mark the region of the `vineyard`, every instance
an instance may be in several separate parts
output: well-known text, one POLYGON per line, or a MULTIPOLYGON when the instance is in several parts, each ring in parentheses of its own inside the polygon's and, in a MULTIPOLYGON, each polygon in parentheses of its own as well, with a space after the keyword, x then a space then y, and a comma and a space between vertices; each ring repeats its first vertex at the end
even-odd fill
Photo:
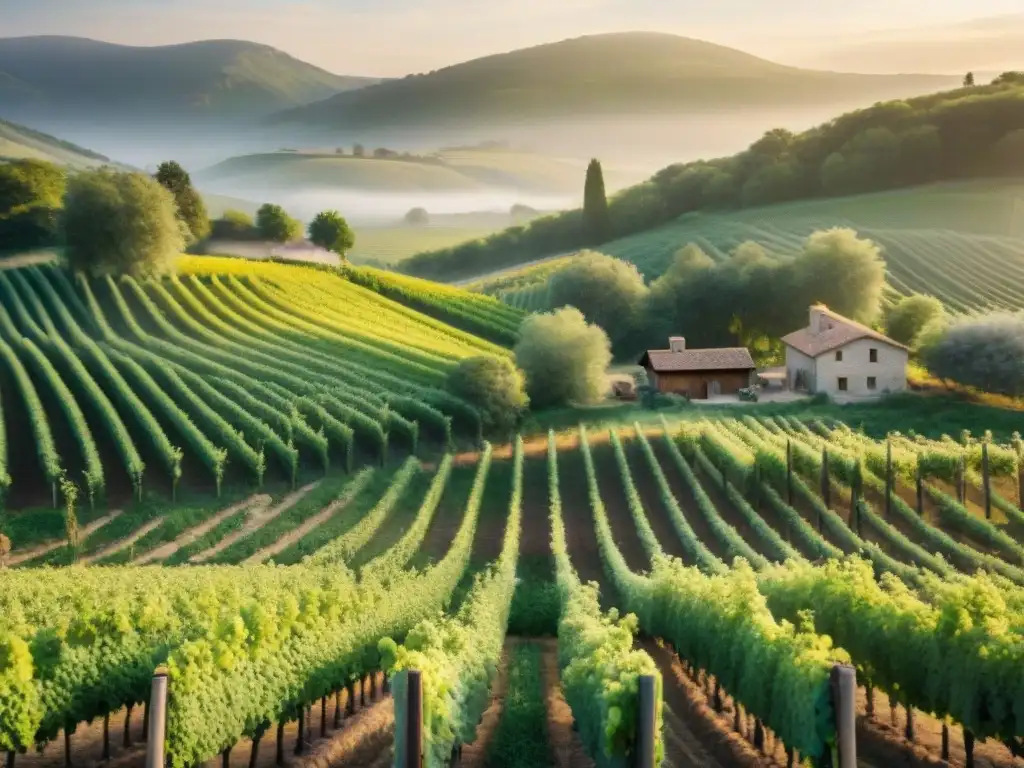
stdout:
POLYGON ((348 278, 356 283, 457 327, 465 329, 502 345, 513 346, 518 338, 518 329, 526 314, 512 308, 493 298, 443 284, 368 267, 350 267, 347 271, 348 278))
POLYGON ((405 765, 404 671, 417 670, 422 679, 424 766, 446 765, 453 755, 473 765, 558 765, 562 749, 589 755, 600 765, 629 765, 638 751, 638 685, 644 675, 656 679, 653 756, 665 766, 835 765, 840 719, 831 681, 836 668, 857 668, 857 765, 1019 765, 1024 733, 1024 559, 1020 440, 999 444, 989 436, 892 434, 880 442, 835 421, 746 415, 604 430, 584 427, 432 460, 410 456, 280 493, 258 495, 191 522, 168 545, 152 539, 158 528, 128 527, 117 518, 82 536, 80 565, 40 573, 28 559, 0 573, 0 750, 10 751, 9 765, 75 764, 103 754, 128 764, 140 759, 151 677, 161 664, 167 669, 166 751, 171 765, 182 768, 218 759, 226 766, 259 766, 328 759, 332 765, 405 765), (111 548, 105 529, 118 526, 133 550, 111 548), (514 746, 530 722, 531 748, 514 746), (544 590, 554 595, 554 612, 544 613, 544 590))
POLYGON ((414 453, 421 439, 446 446, 458 435, 478 436, 480 424, 475 408, 445 392, 446 377, 461 359, 480 354, 505 355, 506 348, 410 308, 412 303, 438 314, 501 331, 511 340, 517 315, 492 300, 453 290, 426 294, 417 286, 404 286, 397 302, 328 271, 231 259, 182 257, 177 276, 164 280, 85 279, 48 264, 0 272, 0 394, 6 438, 0 441, 0 484, 8 509, 46 503, 55 508, 78 491, 91 511, 104 508, 108 495, 120 504, 133 496, 141 502, 151 489, 163 498, 175 498, 179 487, 212 490, 218 497, 225 488, 261 489, 265 482, 286 482, 294 488, 300 479, 322 477, 332 466, 349 470, 366 461, 385 462, 392 451, 414 453), (498 308, 489 322, 486 302, 498 308))
MULTIPOLYGON (((889 295, 923 293, 938 297, 954 313, 992 308, 1016 311, 1024 301, 1024 214, 1020 183, 972 182, 873 194, 850 198, 793 203, 726 213, 686 215, 671 224, 600 246, 597 250, 634 263, 650 282, 666 270, 679 248, 694 242, 716 261, 726 259, 742 242, 753 241, 781 258, 799 253, 807 237, 815 231, 837 227, 849 227, 880 245, 886 263, 889 295)), ((514 270, 470 285, 475 289, 500 298, 511 306, 530 311, 548 309, 542 284, 562 260, 556 259, 518 272, 514 270)))

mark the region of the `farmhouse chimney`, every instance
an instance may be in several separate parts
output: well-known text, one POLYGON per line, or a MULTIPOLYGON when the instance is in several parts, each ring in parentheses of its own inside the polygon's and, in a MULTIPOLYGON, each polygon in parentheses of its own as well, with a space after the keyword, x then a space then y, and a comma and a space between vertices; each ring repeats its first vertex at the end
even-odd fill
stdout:
POLYGON ((669 348, 671 352, 681 352, 686 350, 686 341, 685 337, 679 336, 669 337, 669 348))
POLYGON ((809 326, 811 334, 820 334, 830 329, 831 325, 825 312, 827 308, 824 304, 819 303, 811 305, 809 313, 809 326))

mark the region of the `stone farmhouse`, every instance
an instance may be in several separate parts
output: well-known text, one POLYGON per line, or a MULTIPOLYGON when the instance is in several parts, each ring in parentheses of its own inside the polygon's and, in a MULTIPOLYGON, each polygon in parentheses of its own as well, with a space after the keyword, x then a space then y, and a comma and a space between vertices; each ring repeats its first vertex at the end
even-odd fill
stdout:
POLYGON ((837 400, 868 399, 907 389, 907 367, 910 352, 907 347, 866 326, 835 313, 822 304, 810 306, 809 325, 784 337, 787 382, 790 389, 815 393, 824 393, 837 400))

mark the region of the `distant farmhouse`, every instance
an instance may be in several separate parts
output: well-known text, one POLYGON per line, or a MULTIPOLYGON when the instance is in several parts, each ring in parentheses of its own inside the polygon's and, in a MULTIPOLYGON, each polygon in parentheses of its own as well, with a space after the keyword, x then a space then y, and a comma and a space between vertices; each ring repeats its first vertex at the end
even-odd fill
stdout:
POLYGON ((669 339, 669 350, 648 350, 638 363, 646 370, 651 385, 661 392, 683 395, 691 399, 706 399, 720 395, 735 395, 742 389, 749 387, 754 380, 756 367, 747 348, 721 348, 687 349, 685 337, 676 336, 669 339))
POLYGON ((810 307, 808 326, 789 334, 782 339, 786 350, 786 369, 788 385, 791 389, 826 394, 839 400, 869 398, 907 389, 907 368, 909 351, 907 347, 866 326, 839 315, 820 303, 810 307))

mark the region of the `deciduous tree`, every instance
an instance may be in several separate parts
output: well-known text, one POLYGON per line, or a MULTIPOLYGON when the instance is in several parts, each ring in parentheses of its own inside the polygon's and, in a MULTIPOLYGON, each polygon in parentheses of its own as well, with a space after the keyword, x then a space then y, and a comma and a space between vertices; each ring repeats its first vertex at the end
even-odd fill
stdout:
POLYGON ((899 302, 890 309, 885 319, 887 334, 893 339, 907 346, 912 346, 920 333, 929 323, 944 312, 941 302, 934 297, 923 295, 915 295, 902 298, 899 302))
POLYGON ((463 398, 477 407, 481 414, 485 427, 506 432, 514 427, 523 411, 527 408, 529 401, 525 391, 525 382, 523 374, 509 359, 490 356, 480 356, 463 360, 449 375, 446 387, 454 394, 463 398))
POLYGON ((290 217, 281 206, 273 204, 263 204, 257 212, 256 225, 262 239, 270 241, 283 243, 299 239, 302 232, 302 227, 300 222, 290 217))
POLYGON ((178 222, 173 195, 146 174, 102 169, 78 174, 70 179, 64 205, 62 222, 66 247, 66 257, 71 267, 92 274, 122 274, 145 275, 160 274, 170 270, 173 259, 185 246, 182 229, 178 222))
POLYGON ((421 207, 416 207, 409 210, 404 217, 404 221, 407 225, 416 226, 425 226, 429 224, 430 218, 427 210, 421 207))
POLYGON ((953 322, 921 352, 928 371, 938 378, 990 392, 1016 397, 1024 395, 1024 317, 1010 314, 995 314, 953 322))
POLYGON ((525 373, 530 401, 534 406, 542 407, 572 403, 588 403, 600 400, 606 389, 606 372, 612 358, 610 341, 602 328, 587 323, 582 313, 575 308, 565 307, 552 313, 531 315, 522 323, 519 340, 515 348, 516 364, 525 373))
POLYGON ((551 279, 549 285, 549 299, 551 307, 573 306, 580 310, 586 319, 604 329, 617 349, 628 338, 637 325, 648 291, 643 278, 634 265, 607 255, 593 251, 583 251, 576 255, 569 266, 557 272, 551 279))
POLYGON ((331 210, 321 212, 315 216, 308 229, 309 237, 311 242, 344 258, 355 242, 355 236, 344 217, 337 211, 331 210))

